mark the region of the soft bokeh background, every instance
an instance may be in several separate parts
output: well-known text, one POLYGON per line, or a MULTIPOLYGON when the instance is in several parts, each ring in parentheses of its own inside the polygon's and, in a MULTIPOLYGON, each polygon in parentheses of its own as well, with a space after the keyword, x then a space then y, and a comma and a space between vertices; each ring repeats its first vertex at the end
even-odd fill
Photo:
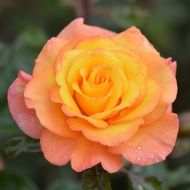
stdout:
POLYGON ((125 190, 129 189, 142 190, 160 189, 169 190, 190 190, 190 0, 31 0, 0 0, 0 190, 81 190, 81 174, 77 174, 72 171, 69 165, 63 168, 53 166, 43 159, 42 155, 38 150, 38 144, 29 139, 25 139, 18 136, 23 136, 16 126, 9 113, 7 107, 6 93, 8 87, 17 75, 17 71, 21 69, 27 72, 31 73, 34 61, 39 52, 48 38, 52 36, 56 36, 63 27, 76 17, 81 16, 85 18, 87 23, 104 27, 119 32, 132 25, 138 26, 164 57, 173 57, 178 63, 177 80, 178 78, 179 90, 178 97, 174 105, 174 111, 179 113, 181 123, 179 137, 175 149, 165 162, 149 167, 134 167, 126 163, 126 168, 135 173, 125 174, 121 172, 117 174, 112 175, 112 182, 113 190, 125 190), (20 137, 15 139, 9 142, 5 149, 5 144, 12 137, 20 137), (19 152, 18 147, 24 151, 16 156, 19 152), (27 148, 24 142, 28 143, 27 148))

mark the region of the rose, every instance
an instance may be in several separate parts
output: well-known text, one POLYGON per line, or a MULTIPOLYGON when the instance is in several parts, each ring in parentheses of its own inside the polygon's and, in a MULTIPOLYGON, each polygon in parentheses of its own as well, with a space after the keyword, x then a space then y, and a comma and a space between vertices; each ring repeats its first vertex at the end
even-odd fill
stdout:
POLYGON ((36 60, 32 76, 20 71, 18 77, 9 88, 8 95, 9 108, 12 115, 16 122, 23 132, 31 137, 40 139, 41 149, 46 159, 53 164, 61 166, 71 161, 71 165, 74 170, 78 172, 82 171, 95 165, 101 163, 102 167, 110 173, 118 171, 123 166, 123 158, 132 163, 138 165, 149 165, 164 160, 172 150, 175 143, 178 130, 178 119, 176 114, 172 113, 171 106, 176 97, 177 88, 175 76, 176 63, 170 59, 163 59, 136 27, 132 27, 121 33, 117 34, 98 27, 88 26, 83 24, 83 19, 79 18, 70 23, 58 36, 50 39, 44 47, 36 60))

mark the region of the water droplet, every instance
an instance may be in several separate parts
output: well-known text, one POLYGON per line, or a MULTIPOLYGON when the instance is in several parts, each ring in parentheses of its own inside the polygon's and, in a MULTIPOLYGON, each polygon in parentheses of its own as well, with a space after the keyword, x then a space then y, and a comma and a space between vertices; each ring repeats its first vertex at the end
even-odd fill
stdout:
POLYGON ((139 150, 135 149, 135 153, 139 152, 137 151, 139 150))
POLYGON ((137 149, 140 150, 143 148, 139 146, 138 145, 137 149))
POLYGON ((151 159, 155 157, 152 155, 150 155, 149 158, 151 158, 151 159))
POLYGON ((140 160, 140 157, 137 157, 137 160, 140 160))

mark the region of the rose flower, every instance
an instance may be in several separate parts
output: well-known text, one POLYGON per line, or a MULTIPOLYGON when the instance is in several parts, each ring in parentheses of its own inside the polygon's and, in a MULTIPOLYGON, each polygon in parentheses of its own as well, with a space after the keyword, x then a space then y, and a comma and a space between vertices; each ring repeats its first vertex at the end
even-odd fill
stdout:
POLYGON ((104 169, 111 173, 119 170, 122 166, 125 160, 133 164, 141 166, 154 164, 165 159, 167 155, 171 152, 175 143, 178 130, 178 118, 176 114, 172 113, 171 106, 176 97, 177 87, 175 76, 176 62, 172 62, 171 58, 167 59, 163 58, 159 54, 154 48, 136 27, 132 27, 118 34, 98 27, 85 25, 82 18, 78 18, 65 27, 58 36, 50 39, 45 45, 36 60, 32 76, 20 70, 17 78, 10 87, 8 91, 8 98, 9 108, 12 115, 17 124, 25 134, 33 138, 40 139, 41 149, 45 158, 51 163, 61 167, 71 161, 71 166, 75 171, 79 172, 92 167, 100 163, 104 169))

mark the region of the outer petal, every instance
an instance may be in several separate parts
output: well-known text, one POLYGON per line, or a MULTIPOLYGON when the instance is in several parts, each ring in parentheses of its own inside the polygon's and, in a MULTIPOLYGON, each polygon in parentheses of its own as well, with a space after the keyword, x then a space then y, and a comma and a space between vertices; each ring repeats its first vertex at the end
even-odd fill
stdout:
POLYGON ((173 73, 175 75, 176 75, 177 63, 176 61, 172 61, 172 58, 168 58, 167 60, 167 64, 173 73))
POLYGON ((161 87, 162 87, 163 91, 161 95, 162 100, 167 103, 174 103, 172 102, 176 99, 177 89, 177 85, 175 76, 173 74, 169 68, 165 66, 165 59, 164 59, 161 57, 157 57, 152 54, 151 56, 146 56, 148 62, 148 66, 150 70, 149 76, 159 83, 161 87))
MULTIPOLYGON (((150 124, 154 122, 160 118, 165 112, 170 111, 171 111, 171 103, 176 99, 177 89, 177 84, 176 79, 172 70, 170 66, 165 65, 169 62, 165 59, 159 56, 151 54, 147 55, 144 55, 144 59, 148 60, 147 61, 148 66, 149 70, 149 77, 153 79, 158 83, 162 90, 161 91, 161 95, 158 104, 152 112, 148 113, 145 117, 145 123, 149 122, 148 123, 150 124)), ((174 68, 173 66, 172 64, 172 68, 174 68)), ((175 67, 175 62, 174 65, 175 67)))
POLYGON ((177 90, 175 77, 172 74, 170 70, 174 70, 175 68, 175 63, 174 65, 173 63, 169 70, 167 66, 165 65, 171 63, 167 61, 167 63, 166 64, 166 59, 162 58, 159 54, 140 31, 140 30, 135 27, 132 27, 114 37, 115 41, 127 48, 132 50, 136 52, 136 54, 140 56, 140 58, 146 62, 149 70, 148 74, 150 79, 151 78, 160 84, 161 87, 163 87, 162 100, 167 103, 172 103, 175 99, 177 90))
POLYGON ((115 36, 115 40, 120 43, 126 46, 131 49, 141 49, 142 51, 155 53, 158 54, 158 53, 147 39, 141 32, 139 29, 133 26, 123 32, 122 32, 115 36))
POLYGON ((100 145, 101 144, 91 142, 83 138, 76 139, 72 139, 64 138, 57 136, 47 130, 42 131, 41 143, 41 147, 43 152, 46 159, 53 164, 61 166, 66 164, 67 162, 71 160, 71 164, 73 169, 78 172, 80 172, 86 169, 90 168, 99 163, 101 163, 104 169, 111 173, 118 171, 122 166, 123 162, 122 164, 121 156, 112 154, 113 153, 108 152, 107 147, 100 145))
POLYGON ((149 126, 142 126, 136 134, 127 142, 117 147, 114 147, 110 149, 115 153, 121 154, 130 162, 134 164, 142 166, 151 164, 156 163, 165 159, 168 154, 171 153, 172 150, 176 140, 178 129, 179 124, 177 115, 175 114, 170 113, 166 113, 162 118, 155 123, 149 126))
POLYGON ((139 127, 143 122, 143 120, 142 119, 138 119, 126 122, 122 122, 108 126, 107 128, 97 128, 83 120, 76 118, 71 118, 67 120, 67 122, 71 129, 75 131, 81 131, 87 139, 91 140, 92 141, 98 142, 104 145, 111 146, 116 146, 128 140, 136 133, 139 128, 139 127))
POLYGON ((38 118, 43 126, 58 135, 66 137, 76 135, 76 133, 73 133, 68 127, 65 121, 65 116, 61 109, 61 105, 57 103, 51 101, 51 92, 52 88, 56 85, 54 72, 55 62, 58 55, 62 49, 64 45, 60 39, 56 38, 51 38, 44 47, 37 59, 34 71, 32 80, 28 83, 25 89, 24 95, 26 99, 27 106, 35 109, 38 118))
POLYGON ((57 103, 51 101, 50 96, 51 89, 55 84, 52 78, 50 77, 49 81, 46 76, 51 76, 51 70, 46 70, 46 72, 42 73, 36 77, 31 80, 27 85, 25 89, 25 96, 32 106, 33 105, 34 109, 36 110, 36 114, 42 125, 49 130, 58 135, 65 137, 69 137, 77 135, 76 133, 72 132, 69 128, 66 123, 66 117, 64 113, 62 112, 61 108, 61 104, 57 103))
POLYGON ((55 61, 60 53, 63 51, 67 51, 69 47, 73 45, 67 42, 69 41, 65 40, 59 38, 53 37, 52 38, 48 40, 46 44, 44 46, 39 55, 35 61, 35 66, 33 72, 33 76, 37 76, 45 71, 45 69, 51 69, 53 73, 55 69, 55 61))
POLYGON ((76 145, 76 141, 72 140, 74 139, 65 138, 58 136, 54 134, 47 130, 43 130, 40 140, 41 148, 44 155, 47 160, 51 163, 55 165, 62 166, 66 164, 70 161, 71 155, 72 154, 74 150, 76 145))
POLYGON ((102 167, 107 171, 110 173, 116 172, 122 167, 123 163, 120 155, 116 155, 111 153, 108 151, 108 147, 104 146, 101 145, 97 143, 91 142, 85 139, 79 139, 79 141, 73 154, 71 159, 71 163, 72 167, 75 171, 80 172, 88 168, 90 168, 94 166, 99 163, 101 163, 102 167))
POLYGON ((58 36, 59 37, 68 40, 72 40, 79 37, 80 36, 86 37, 95 36, 113 36, 115 33, 105 29, 98 27, 85 25, 84 23, 84 19, 82 18, 77 18, 68 25, 62 30, 58 36))
POLYGON ((20 73, 19 71, 18 77, 9 88, 8 93, 8 99, 9 109, 13 117, 17 124, 24 133, 29 136, 33 138, 39 138, 41 134, 42 128, 41 124, 40 124, 35 112, 33 109, 28 109, 25 104, 24 99, 24 90, 26 85, 31 79, 31 75, 28 75, 28 74, 21 71, 20 73))

